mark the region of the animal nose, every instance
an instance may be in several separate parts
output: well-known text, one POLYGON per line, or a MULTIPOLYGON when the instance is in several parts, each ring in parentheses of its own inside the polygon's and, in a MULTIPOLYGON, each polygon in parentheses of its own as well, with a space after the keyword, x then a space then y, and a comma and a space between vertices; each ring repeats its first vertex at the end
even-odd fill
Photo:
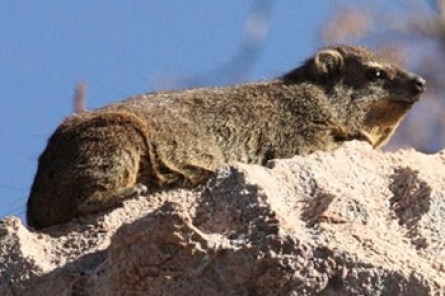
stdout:
POLYGON ((415 94, 419 94, 425 91, 426 89, 426 81, 422 78, 418 76, 416 76, 413 81, 413 91, 415 94))

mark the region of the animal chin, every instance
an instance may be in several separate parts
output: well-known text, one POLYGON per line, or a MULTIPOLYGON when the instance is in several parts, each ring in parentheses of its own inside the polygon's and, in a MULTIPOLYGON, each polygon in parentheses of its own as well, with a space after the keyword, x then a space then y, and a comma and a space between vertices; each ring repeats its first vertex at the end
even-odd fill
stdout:
POLYGON ((375 149, 379 148, 385 144, 389 139, 394 132, 395 131, 395 127, 391 127, 375 126, 375 127, 365 130, 361 131, 361 132, 363 136, 372 146, 375 149))

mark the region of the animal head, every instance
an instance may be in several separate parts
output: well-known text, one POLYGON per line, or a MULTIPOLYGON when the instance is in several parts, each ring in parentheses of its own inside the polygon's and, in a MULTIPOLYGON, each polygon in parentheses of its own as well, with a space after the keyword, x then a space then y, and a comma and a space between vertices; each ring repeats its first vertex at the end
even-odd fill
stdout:
POLYGON ((338 114, 343 115, 345 126, 360 131, 374 147, 379 147, 387 141, 413 104, 419 100, 421 94, 425 91, 426 83, 423 78, 401 68, 365 48, 353 46, 339 46, 321 49, 300 68, 284 76, 284 80, 289 83, 306 81, 315 85, 325 93, 328 100, 332 101, 332 106, 338 110, 338 114))

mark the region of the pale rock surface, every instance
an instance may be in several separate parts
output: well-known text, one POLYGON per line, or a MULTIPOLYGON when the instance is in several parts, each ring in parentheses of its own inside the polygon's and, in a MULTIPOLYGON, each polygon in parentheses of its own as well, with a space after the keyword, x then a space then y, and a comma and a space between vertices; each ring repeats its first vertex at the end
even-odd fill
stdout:
POLYGON ((353 142, 332 153, 316 153, 307 157, 270 161, 267 167, 242 164, 224 167, 204 186, 191 190, 172 190, 125 202, 124 207, 38 232, 28 229, 18 218, 10 217, 0 222, 0 295, 187 295, 442 295, 445 290, 445 153, 426 155, 410 150, 387 153, 372 150, 367 144, 353 142))

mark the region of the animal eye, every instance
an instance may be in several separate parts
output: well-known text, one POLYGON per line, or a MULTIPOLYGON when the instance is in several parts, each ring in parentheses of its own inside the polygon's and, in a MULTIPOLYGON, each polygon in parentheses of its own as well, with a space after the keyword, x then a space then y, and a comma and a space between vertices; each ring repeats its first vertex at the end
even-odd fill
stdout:
POLYGON ((372 81, 380 80, 383 79, 387 78, 386 72, 380 69, 376 68, 372 68, 367 71, 367 78, 372 81))

